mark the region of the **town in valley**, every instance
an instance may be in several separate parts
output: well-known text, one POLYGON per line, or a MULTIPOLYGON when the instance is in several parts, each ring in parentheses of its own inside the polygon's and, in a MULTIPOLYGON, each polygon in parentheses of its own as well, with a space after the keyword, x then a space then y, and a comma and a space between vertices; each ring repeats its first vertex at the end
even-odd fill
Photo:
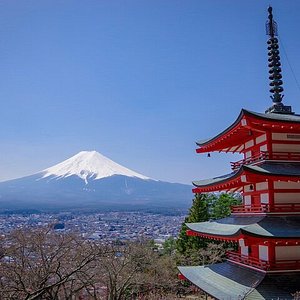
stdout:
POLYGON ((81 213, 77 212, 43 213, 10 213, 8 212, 0 214, 0 228, 2 235, 8 234, 12 231, 18 229, 37 229, 48 228, 55 231, 70 233, 78 233, 86 239, 94 240, 98 240, 102 242, 111 243, 118 241, 131 241, 143 239, 151 240, 155 240, 157 244, 161 244, 168 238, 177 236, 181 225, 185 217, 184 213, 169 215, 154 213, 138 212, 115 212, 81 213))

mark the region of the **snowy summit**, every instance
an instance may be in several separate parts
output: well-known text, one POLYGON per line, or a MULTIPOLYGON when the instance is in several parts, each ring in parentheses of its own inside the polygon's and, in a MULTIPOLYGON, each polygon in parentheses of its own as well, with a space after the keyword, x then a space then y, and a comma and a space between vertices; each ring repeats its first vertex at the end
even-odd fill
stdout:
POLYGON ((187 209, 190 205, 189 201, 191 194, 191 186, 182 184, 165 182, 149 178, 120 165, 95 151, 83 151, 60 163, 35 174, 0 183, 0 209, 20 209, 49 210, 76 211, 77 209, 92 210, 97 209, 105 211, 107 210, 128 210, 132 211, 143 210, 152 208, 173 211, 174 207, 187 209))
POLYGON ((122 175, 130 177, 135 177, 146 180, 150 179, 150 178, 140 174, 118 164, 106 157, 96 151, 82 151, 70 158, 56 165, 46 169, 42 171, 43 175, 43 178, 50 177, 63 178, 75 175, 83 179, 87 183, 89 178, 95 180, 116 175, 122 175))

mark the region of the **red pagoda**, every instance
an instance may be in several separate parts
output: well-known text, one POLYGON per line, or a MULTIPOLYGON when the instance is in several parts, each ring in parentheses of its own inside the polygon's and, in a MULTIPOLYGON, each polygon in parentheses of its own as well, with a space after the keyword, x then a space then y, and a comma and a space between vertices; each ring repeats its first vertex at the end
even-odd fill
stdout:
POLYGON ((300 290, 300 115, 296 115, 289 106, 285 106, 282 102, 283 94, 281 67, 277 34, 277 24, 273 19, 272 8, 268 7, 269 14, 266 26, 268 38, 269 75, 273 105, 263 113, 253 112, 243 109, 234 123, 218 135, 210 139, 198 142, 197 153, 209 153, 214 151, 238 153, 243 154, 243 160, 231 163, 232 173, 224 176, 194 182, 193 193, 224 192, 240 192, 242 196, 242 205, 232 207, 231 216, 213 221, 197 223, 187 223, 188 235, 227 242, 235 242, 238 246, 238 252, 228 252, 226 262, 205 266, 179 267, 181 276, 216 299, 293 299, 293 293, 300 290))

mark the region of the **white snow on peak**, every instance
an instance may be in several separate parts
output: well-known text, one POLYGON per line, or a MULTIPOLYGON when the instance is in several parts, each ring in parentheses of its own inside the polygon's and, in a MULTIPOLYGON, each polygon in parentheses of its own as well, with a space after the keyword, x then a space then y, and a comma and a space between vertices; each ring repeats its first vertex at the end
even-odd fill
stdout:
POLYGON ((96 151, 82 151, 70 158, 58 164, 46 169, 42 171, 44 178, 51 176, 58 178, 62 178, 71 176, 76 175, 82 179, 87 183, 90 176, 94 180, 112 176, 115 175, 122 175, 130 177, 136 177, 142 179, 148 180, 150 178, 140 174, 118 164, 106 157, 96 151))

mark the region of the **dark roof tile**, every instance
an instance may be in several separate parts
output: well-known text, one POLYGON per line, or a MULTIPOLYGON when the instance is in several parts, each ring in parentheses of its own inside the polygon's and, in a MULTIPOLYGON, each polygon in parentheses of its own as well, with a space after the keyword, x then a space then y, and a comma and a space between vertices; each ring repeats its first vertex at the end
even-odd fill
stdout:
POLYGON ((178 267, 179 271, 190 281, 195 285, 217 299, 226 299, 231 300, 246 299, 250 300, 273 299, 293 299, 290 293, 294 293, 297 290, 300 279, 300 274, 267 275, 266 273, 250 269, 250 268, 240 266, 230 262, 225 262, 206 266, 178 267))
POLYGON ((217 236, 225 236, 223 237, 235 236, 241 233, 272 238, 300 238, 300 216, 232 216, 214 221, 203 222, 199 223, 186 223, 187 227, 192 230, 199 233, 217 236))

